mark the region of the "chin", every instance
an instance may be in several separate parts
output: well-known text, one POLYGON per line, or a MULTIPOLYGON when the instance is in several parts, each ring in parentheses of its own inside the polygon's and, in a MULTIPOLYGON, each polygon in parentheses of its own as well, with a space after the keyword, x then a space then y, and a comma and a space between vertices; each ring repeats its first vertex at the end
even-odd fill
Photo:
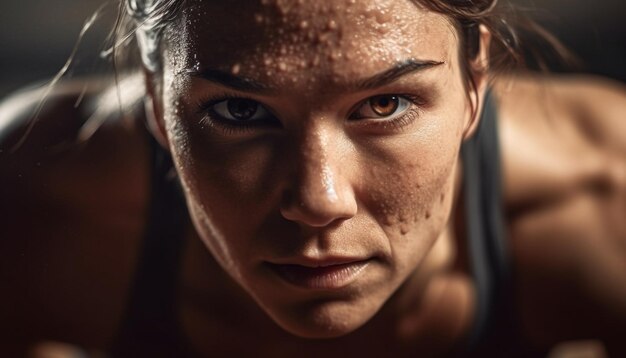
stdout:
POLYGON ((350 334, 365 325, 377 312, 380 306, 369 302, 358 303, 349 301, 327 301, 307 303, 295 308, 278 312, 268 312, 274 321, 287 332, 298 337, 313 339, 328 339, 341 337, 350 334))

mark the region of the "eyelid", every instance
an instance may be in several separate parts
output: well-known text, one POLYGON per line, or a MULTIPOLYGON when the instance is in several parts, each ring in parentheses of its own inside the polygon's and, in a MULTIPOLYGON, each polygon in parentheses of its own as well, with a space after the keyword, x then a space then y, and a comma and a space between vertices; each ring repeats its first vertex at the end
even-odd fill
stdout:
POLYGON ((222 93, 214 95, 203 97, 196 101, 198 109, 198 113, 202 113, 206 111, 210 107, 220 102, 233 99, 243 99, 252 101, 256 102, 261 106, 267 110, 268 112, 273 114, 273 111, 264 103, 250 96, 243 94, 232 92, 222 92, 222 93))

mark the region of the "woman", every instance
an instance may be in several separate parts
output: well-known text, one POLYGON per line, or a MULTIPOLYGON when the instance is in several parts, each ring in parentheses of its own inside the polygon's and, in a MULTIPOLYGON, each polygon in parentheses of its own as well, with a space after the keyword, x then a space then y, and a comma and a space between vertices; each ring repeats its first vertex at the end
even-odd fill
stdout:
POLYGON ((44 339, 65 342, 117 356, 326 355, 353 353, 374 356, 544 356, 556 343, 593 338, 613 357, 626 353, 621 334, 626 326, 626 225, 626 134, 622 120, 626 103, 623 86, 596 78, 499 74, 500 63, 516 51, 517 32, 506 30, 494 1, 353 1, 314 2, 269 0, 227 2, 130 0, 125 5, 137 28, 135 35, 142 59, 142 76, 122 76, 115 88, 94 85, 83 96, 80 83, 64 83, 46 96, 48 103, 30 128, 30 112, 42 94, 35 91, 13 97, 2 105, 2 211, 7 222, 2 225, 4 350, 17 356, 44 339))

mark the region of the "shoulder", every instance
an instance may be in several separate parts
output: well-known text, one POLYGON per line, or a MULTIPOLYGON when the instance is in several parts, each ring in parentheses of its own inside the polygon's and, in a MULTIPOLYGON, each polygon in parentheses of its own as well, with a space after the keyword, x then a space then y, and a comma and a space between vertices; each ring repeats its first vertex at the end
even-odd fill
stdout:
POLYGON ((618 82, 593 76, 569 75, 542 76, 531 74, 504 78, 497 81, 494 87, 499 106, 501 142, 505 158, 505 178, 508 183, 507 201, 513 205, 520 205, 546 195, 553 197, 593 185, 607 187, 620 191, 626 187, 626 87, 618 82))
POLYGON ((626 287, 620 283, 626 282, 626 224, 623 219, 626 211, 626 93, 622 84, 609 80, 586 76, 520 76, 496 82, 495 90, 499 105, 506 207, 523 317, 527 330, 539 341, 554 343, 564 339, 600 337, 611 343, 626 326, 626 287))
POLYGON ((0 101, 0 148, 4 154, 12 147, 11 153, 17 150, 26 150, 24 146, 41 147, 56 141, 66 141, 75 136, 84 139, 93 134, 95 125, 117 125, 123 118, 135 115, 138 109, 138 104, 143 95, 142 83, 137 76, 131 76, 121 82, 119 86, 112 85, 112 81, 107 78, 96 78, 78 79, 60 82, 54 85, 42 84, 30 86, 19 91, 0 101))
MULTIPOLYGON (((146 138, 141 117, 140 96, 129 81, 118 87, 126 90, 119 94, 116 87, 111 87, 107 81, 95 79, 86 81, 78 80, 61 83, 53 87, 35 87, 19 92, 0 103, 0 192, 3 197, 15 198, 0 205, 3 212, 11 212, 16 207, 13 203, 31 200, 40 208, 43 203, 77 205, 73 200, 84 200, 79 198, 90 185, 102 192, 115 189, 108 184, 124 179, 125 173, 134 173, 136 178, 143 178, 142 173, 146 155, 146 138), (118 96, 126 99, 126 103, 119 104, 118 96), (64 200, 52 200, 61 196, 64 200)), ((99 195, 94 190, 89 196, 95 200, 99 195)), ((128 185, 135 183, 129 180, 128 185)))
MULTIPOLYGON (((12 327, 0 323, 0 330, 16 347, 31 344, 31 340, 56 338, 61 340, 92 346, 104 346, 117 326, 134 263, 138 243, 144 229, 148 179, 145 131, 140 117, 141 109, 128 107, 120 114, 116 93, 105 83, 89 80, 87 91, 83 92, 85 81, 59 83, 50 92, 44 87, 29 88, 0 102, 0 216, 5 219, 0 226, 0 248, 4 278, 0 283, 0 290, 3 294, 0 314, 12 327), (98 332, 83 327, 99 327, 98 332)), ((134 99, 125 91, 123 99, 134 99)))
POLYGON ((507 115, 518 118, 523 117, 525 121, 550 121, 551 125, 564 126, 573 126, 588 140, 601 147, 626 153, 626 85, 618 81, 593 75, 558 75, 520 74, 520 75, 505 77, 495 82, 495 89, 499 101, 503 106, 507 115))

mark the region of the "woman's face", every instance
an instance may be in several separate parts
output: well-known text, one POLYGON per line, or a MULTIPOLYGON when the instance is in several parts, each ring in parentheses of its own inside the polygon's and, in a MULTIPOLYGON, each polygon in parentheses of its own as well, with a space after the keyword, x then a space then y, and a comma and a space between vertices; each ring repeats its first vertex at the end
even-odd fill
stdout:
POLYGON ((256 1, 197 1, 183 12, 182 25, 171 28, 164 46, 161 91, 156 95, 162 109, 165 131, 195 226, 214 257, 278 324, 294 334, 311 337, 334 337, 353 331, 372 317, 404 281, 413 276, 448 222, 459 149, 472 115, 458 61, 458 40, 454 29, 445 17, 422 9, 409 0, 332 1, 264 0, 256 1))

